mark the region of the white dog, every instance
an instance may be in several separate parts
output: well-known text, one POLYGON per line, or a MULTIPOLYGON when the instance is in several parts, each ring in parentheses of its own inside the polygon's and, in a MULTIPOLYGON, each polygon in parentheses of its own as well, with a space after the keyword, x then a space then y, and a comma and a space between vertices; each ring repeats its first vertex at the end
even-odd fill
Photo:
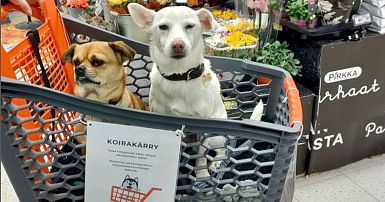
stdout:
MULTIPOLYGON (((151 80, 151 86, 149 98, 150 110, 155 112, 185 116, 191 116, 205 118, 218 118, 227 119, 227 114, 223 102, 220 95, 220 83, 215 73, 211 70, 211 66, 208 60, 203 58, 203 45, 202 32, 211 30, 215 23, 212 15, 207 9, 202 9, 195 11, 187 7, 168 7, 156 12, 149 10, 138 4, 132 3, 127 6, 133 19, 138 25, 147 29, 152 33, 152 39, 150 49, 151 56, 155 64, 152 69, 150 76, 151 80)), ((209 145, 224 145, 226 138, 218 136, 207 139, 209 145)), ((196 176, 200 178, 209 176, 207 169, 196 170, 196 176)), ((200 158, 196 160, 198 166, 205 166, 207 163, 206 158, 200 158)), ((216 149, 217 157, 225 156, 225 149, 216 149)), ((211 166, 215 168, 219 167, 220 161, 214 161, 211 166)), ((204 153, 204 148, 201 147, 199 153, 204 153)))
MULTIPOLYGON (((150 46, 150 53, 154 63, 155 63, 150 74, 151 84, 149 99, 150 110, 156 112, 181 116, 189 116, 205 118, 216 118, 227 119, 227 114, 221 96, 220 84, 216 75, 211 69, 210 61, 203 57, 204 41, 203 43, 202 33, 215 28, 216 23, 211 13, 205 9, 201 9, 196 11, 190 8, 182 6, 176 7, 167 7, 157 12, 155 12, 135 3, 129 3, 128 9, 135 23, 151 32, 152 36, 152 40, 150 46)), ((220 136, 208 138, 206 141, 210 146, 223 146, 226 142, 226 138, 220 136)), ((196 177, 200 178, 209 176, 208 169, 196 170, 196 177)), ((197 159, 197 166, 207 166, 207 161, 205 157, 197 159)), ((226 155, 225 149, 216 149, 216 157, 222 157, 226 155)), ((219 167, 221 161, 214 161, 210 167, 214 170, 219 167)), ((204 154, 204 148, 200 147, 198 153, 204 154)))

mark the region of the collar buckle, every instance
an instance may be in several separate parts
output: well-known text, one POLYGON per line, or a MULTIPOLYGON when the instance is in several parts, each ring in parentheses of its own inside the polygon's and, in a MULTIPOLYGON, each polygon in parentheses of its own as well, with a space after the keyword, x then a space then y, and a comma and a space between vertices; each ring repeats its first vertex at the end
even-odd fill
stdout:
POLYGON ((191 75, 190 75, 192 71, 193 73, 193 69, 190 69, 187 73, 186 79, 187 81, 191 80, 191 75))

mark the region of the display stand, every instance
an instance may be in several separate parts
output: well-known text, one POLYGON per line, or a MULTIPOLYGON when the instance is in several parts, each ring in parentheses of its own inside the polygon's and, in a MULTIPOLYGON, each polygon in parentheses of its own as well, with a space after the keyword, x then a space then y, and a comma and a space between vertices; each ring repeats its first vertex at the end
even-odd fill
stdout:
POLYGON ((385 104, 384 100, 385 94, 385 35, 369 34, 365 37, 357 41, 335 40, 315 40, 311 41, 297 40, 288 40, 292 49, 303 66, 302 72, 303 76, 296 79, 316 94, 315 118, 313 122, 313 129, 309 137, 310 152, 308 170, 308 174, 334 169, 371 156, 385 153, 385 104))

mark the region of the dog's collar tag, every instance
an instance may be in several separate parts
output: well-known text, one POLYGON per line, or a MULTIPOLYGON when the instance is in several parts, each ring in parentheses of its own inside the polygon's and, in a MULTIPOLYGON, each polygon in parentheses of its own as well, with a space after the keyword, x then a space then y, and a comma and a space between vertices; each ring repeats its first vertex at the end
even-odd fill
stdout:
POLYGON ((188 71, 181 74, 176 74, 176 73, 169 75, 165 75, 161 73, 162 76, 168 80, 175 81, 180 81, 185 80, 187 81, 200 77, 204 71, 204 65, 202 62, 201 64, 194 68, 189 69, 188 71))
POLYGON ((210 74, 211 73, 209 73, 205 74, 202 78, 203 82, 204 83, 208 82, 212 80, 212 78, 210 74))

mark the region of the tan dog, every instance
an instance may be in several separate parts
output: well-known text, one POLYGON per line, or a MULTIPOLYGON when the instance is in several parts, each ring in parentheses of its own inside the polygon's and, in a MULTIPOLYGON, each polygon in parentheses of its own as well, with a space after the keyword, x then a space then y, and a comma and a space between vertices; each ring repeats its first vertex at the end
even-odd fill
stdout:
MULTIPOLYGON (((70 62, 74 65, 75 71, 75 79, 76 83, 74 93, 77 96, 105 103, 113 104, 119 106, 144 110, 148 110, 147 105, 137 96, 128 91, 126 87, 126 81, 127 75, 123 65, 125 61, 133 59, 135 54, 134 50, 123 42, 121 41, 114 42, 92 42, 80 45, 74 44, 70 46, 62 56, 62 63, 70 62)), ((75 133, 80 132, 84 132, 87 128, 82 124, 75 124, 75 133)), ((86 143, 86 137, 82 135, 74 138, 80 143, 86 143)), ((97 119, 87 116, 86 120, 95 120, 97 119)), ((84 148, 81 153, 85 154, 84 148)))

